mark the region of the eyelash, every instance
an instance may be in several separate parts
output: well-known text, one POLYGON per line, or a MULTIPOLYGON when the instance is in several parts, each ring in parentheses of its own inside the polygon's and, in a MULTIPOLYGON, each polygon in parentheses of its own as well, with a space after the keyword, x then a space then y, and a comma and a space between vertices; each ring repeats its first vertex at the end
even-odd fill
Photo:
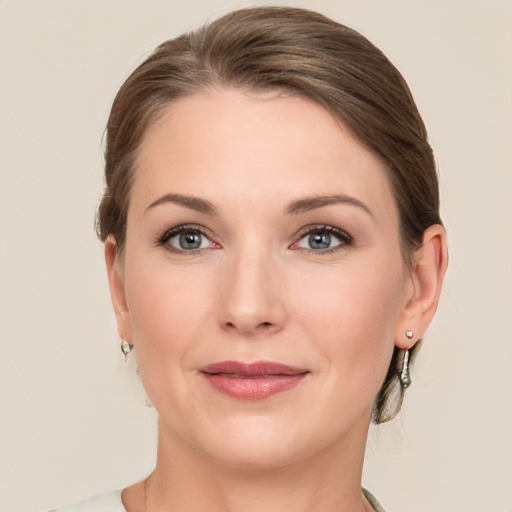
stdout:
POLYGON ((307 236, 310 236, 315 233, 326 233, 330 235, 334 235, 340 242, 340 243, 331 248, 323 249, 301 248, 309 254, 322 255, 328 255, 344 249, 353 245, 354 243, 354 237, 342 229, 329 225, 311 225, 313 226, 308 226, 299 232, 297 241, 292 244, 292 246, 297 244, 307 236))
POLYGON ((201 248, 189 250, 175 248, 167 243, 173 237, 186 232, 198 234, 207 238, 211 243, 211 237, 203 227, 196 225, 181 225, 172 228, 166 231, 162 236, 158 237, 156 244, 158 246, 163 246, 167 250, 174 253, 180 253, 195 254, 201 251, 201 248))
MULTIPOLYGON (((320 254, 324 255, 336 252, 354 244, 354 237, 345 231, 330 225, 313 225, 305 228, 298 233, 298 238, 290 247, 292 248, 307 236, 310 236, 315 233, 326 233, 329 235, 333 235, 341 242, 333 247, 324 249, 300 248, 296 248, 293 250, 301 249, 307 253, 319 255, 320 254)), ((212 241, 211 237, 203 227, 196 225, 180 225, 167 230, 164 234, 157 238, 156 245, 164 247, 167 250, 174 253, 180 253, 195 254, 201 252, 202 248, 188 250, 175 248, 167 243, 170 239, 182 233, 187 232, 198 234, 207 238, 212 244, 219 245, 212 241)))

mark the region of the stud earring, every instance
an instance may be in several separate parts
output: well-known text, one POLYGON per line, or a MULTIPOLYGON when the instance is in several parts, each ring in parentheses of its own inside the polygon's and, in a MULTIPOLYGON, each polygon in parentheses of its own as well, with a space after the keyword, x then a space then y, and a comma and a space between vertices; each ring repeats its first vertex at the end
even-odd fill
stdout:
POLYGON ((125 339, 123 339, 121 343, 121 350, 125 357, 125 363, 127 360, 128 354, 130 353, 133 348, 133 345, 129 344, 127 340, 125 339))
POLYGON ((405 334, 408 339, 412 339, 414 335, 414 334, 412 330, 407 330, 406 329, 405 334))

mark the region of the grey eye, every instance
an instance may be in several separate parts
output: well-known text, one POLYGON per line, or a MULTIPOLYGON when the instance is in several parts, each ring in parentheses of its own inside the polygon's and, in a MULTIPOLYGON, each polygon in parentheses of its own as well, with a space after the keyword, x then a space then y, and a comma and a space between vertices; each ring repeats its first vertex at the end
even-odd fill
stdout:
POLYGON ((187 232, 179 234, 179 244, 181 248, 187 250, 200 248, 201 244, 201 240, 202 236, 198 233, 187 232))
POLYGON ((183 231, 174 235, 169 237, 166 243, 172 247, 179 250, 188 251, 210 247, 211 243, 209 239, 199 231, 191 230, 183 231))
POLYGON ((323 228, 312 229, 301 237, 301 239, 293 246, 296 248, 311 250, 320 253, 327 253, 330 249, 340 248, 351 244, 352 241, 351 236, 342 231, 328 226, 323 228))
POLYGON ((323 232, 312 232, 308 237, 308 244, 311 249, 328 249, 331 245, 331 235, 327 233, 323 232))

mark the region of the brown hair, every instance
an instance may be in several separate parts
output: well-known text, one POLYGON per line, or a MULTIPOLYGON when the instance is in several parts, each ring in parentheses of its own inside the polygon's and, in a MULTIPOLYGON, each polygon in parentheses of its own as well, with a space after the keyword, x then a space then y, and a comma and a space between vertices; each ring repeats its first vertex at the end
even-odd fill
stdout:
MULTIPOLYGON (((431 224, 440 224, 438 184, 433 154, 427 139, 426 129, 403 77, 378 48, 357 32, 312 11, 285 7, 260 7, 235 11, 197 30, 161 44, 125 81, 114 100, 106 130, 105 171, 106 187, 97 213, 97 233, 102 242, 112 234, 121 255, 124 247, 129 196, 138 148, 148 127, 171 101, 213 87, 245 88, 253 91, 277 89, 307 98, 323 106, 339 119, 385 164, 399 212, 402 250, 405 261, 409 264, 414 250, 421 246, 423 233, 431 224)), ((390 419, 399 411, 403 397, 398 378, 403 354, 396 347, 385 380, 375 402, 373 419, 377 424, 390 419)))

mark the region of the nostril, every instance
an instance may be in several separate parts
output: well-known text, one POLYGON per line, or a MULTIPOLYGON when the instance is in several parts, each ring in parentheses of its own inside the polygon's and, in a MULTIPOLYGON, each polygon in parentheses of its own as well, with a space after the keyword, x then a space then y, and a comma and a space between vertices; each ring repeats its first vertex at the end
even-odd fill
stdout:
POLYGON ((271 322, 266 321, 262 322, 256 324, 251 327, 239 325, 235 322, 226 322, 223 327, 229 331, 237 331, 241 332, 248 333, 252 332, 253 334, 266 332, 270 332, 275 326, 275 324, 271 322))
POLYGON ((271 329, 274 324, 271 322, 260 322, 256 327, 256 331, 267 331, 271 329))

